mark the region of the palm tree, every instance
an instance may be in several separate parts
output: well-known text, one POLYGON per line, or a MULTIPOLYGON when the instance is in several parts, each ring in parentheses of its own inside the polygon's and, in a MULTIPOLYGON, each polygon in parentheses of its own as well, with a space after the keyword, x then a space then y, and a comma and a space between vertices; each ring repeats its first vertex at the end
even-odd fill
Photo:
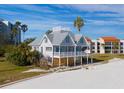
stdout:
POLYGON ((15 37, 15 45, 20 43, 20 39, 18 38, 22 38, 20 36, 22 30, 23 32, 23 41, 24 39, 24 33, 28 30, 28 26, 25 24, 22 25, 20 21, 16 21, 14 25, 12 31, 12 35, 14 39, 15 37), (17 40, 18 40, 18 41, 17 42, 17 40))
POLYGON ((21 22, 20 21, 16 21, 15 25, 18 26, 22 25, 21 24, 21 22))
POLYGON ((25 33, 28 29, 28 26, 26 24, 22 24, 24 25, 21 25, 21 29, 23 32, 23 40, 24 42, 24 37, 25 33))
POLYGON ((12 30, 12 35, 15 40, 14 39, 15 46, 17 43, 17 38, 16 38, 18 33, 18 29, 14 26, 12 30))
POLYGON ((18 40, 17 43, 19 44, 20 43, 20 39, 19 38, 22 38, 20 37, 21 31, 21 22, 20 21, 16 21, 16 23, 15 24, 18 31, 17 37, 18 36, 18 40))
POLYGON ((84 25, 84 21, 79 15, 74 22, 74 27, 76 27, 79 32, 81 31, 81 27, 85 26, 84 25))

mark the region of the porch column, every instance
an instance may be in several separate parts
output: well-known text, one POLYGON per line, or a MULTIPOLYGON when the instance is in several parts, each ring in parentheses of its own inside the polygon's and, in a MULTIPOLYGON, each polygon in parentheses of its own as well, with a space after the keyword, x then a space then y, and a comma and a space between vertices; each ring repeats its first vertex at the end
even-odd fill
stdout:
POLYGON ((52 48, 53 52, 52 57, 52 65, 53 67, 54 57, 54 45, 52 48))
POLYGON ((118 46, 118 52, 120 55, 121 47, 120 49, 121 45, 119 41, 118 46))
POLYGON ((113 50, 112 47, 112 41, 111 43, 111 55, 113 50))
POLYGON ((59 45, 59 68, 61 65, 61 50, 59 45))
POLYGON ((92 55, 90 56, 91 60, 91 65, 93 63, 93 59, 92 55))
POLYGON ((81 66, 83 64, 82 61, 82 45, 81 48, 81 66))
POLYGON ((67 48, 67 68, 69 64, 68 59, 68 45, 67 48))
POLYGON ((74 46, 74 66, 76 66, 76 46, 74 46))
POLYGON ((81 57, 81 66, 82 64, 82 55, 81 57))
POLYGON ((89 63, 88 60, 89 62, 88 57, 88 53, 87 56, 87 64, 89 63))

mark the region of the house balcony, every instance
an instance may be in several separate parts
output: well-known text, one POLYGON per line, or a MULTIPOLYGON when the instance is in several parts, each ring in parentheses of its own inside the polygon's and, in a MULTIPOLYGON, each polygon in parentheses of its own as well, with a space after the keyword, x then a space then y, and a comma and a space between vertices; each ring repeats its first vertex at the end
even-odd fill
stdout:
POLYGON ((61 53, 57 52, 54 52, 54 57, 69 57, 82 56, 86 56, 86 53, 84 52, 75 52, 77 53, 73 52, 59 52, 61 53))

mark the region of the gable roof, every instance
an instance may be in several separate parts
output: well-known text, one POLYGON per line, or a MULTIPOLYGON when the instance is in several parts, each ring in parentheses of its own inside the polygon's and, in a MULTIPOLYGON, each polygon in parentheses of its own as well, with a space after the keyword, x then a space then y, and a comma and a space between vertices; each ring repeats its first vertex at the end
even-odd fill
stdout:
POLYGON ((85 37, 88 42, 91 43, 92 41, 89 37, 85 37))
POLYGON ((105 42, 117 42, 121 41, 117 38, 113 36, 104 36, 106 37, 101 37, 104 41, 105 42))
POLYGON ((49 34, 47 34, 47 36, 53 45, 60 45, 65 38, 69 35, 72 35, 70 33, 72 32, 68 31, 56 31, 54 32, 53 32, 49 34))
POLYGON ((34 46, 39 46, 41 44, 43 37, 42 36, 37 38, 35 40, 29 44, 31 46, 36 45, 34 46))
POLYGON ((81 39, 82 35, 78 34, 77 34, 75 35, 74 36, 74 40, 77 42, 81 39))
POLYGON ((41 44, 44 37, 45 36, 49 39, 52 45, 61 45, 61 44, 65 38, 69 35, 75 45, 76 44, 81 40, 79 39, 83 38, 85 42, 83 43, 86 44, 87 44, 87 42, 84 36, 82 35, 75 35, 71 32, 69 31, 65 31, 61 30, 63 31, 52 31, 51 33, 47 34, 45 34, 42 38, 42 36, 38 38, 29 44, 31 46, 35 45, 33 46, 39 46, 41 44))
POLYGON ((80 34, 76 34, 75 36, 74 34, 74 39, 76 44, 78 45, 80 40, 81 40, 81 37, 84 41, 83 44, 88 45, 88 41, 87 41, 86 37, 80 34))

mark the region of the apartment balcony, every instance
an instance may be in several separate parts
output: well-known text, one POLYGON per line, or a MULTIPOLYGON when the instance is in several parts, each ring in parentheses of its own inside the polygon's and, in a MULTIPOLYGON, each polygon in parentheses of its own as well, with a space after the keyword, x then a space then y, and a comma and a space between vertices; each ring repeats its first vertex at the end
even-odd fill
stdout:
POLYGON ((73 52, 59 52, 61 53, 57 52, 54 52, 54 57, 61 57, 59 56, 64 57, 68 57, 81 56, 85 56, 87 54, 84 52, 75 52, 77 53, 73 52))

